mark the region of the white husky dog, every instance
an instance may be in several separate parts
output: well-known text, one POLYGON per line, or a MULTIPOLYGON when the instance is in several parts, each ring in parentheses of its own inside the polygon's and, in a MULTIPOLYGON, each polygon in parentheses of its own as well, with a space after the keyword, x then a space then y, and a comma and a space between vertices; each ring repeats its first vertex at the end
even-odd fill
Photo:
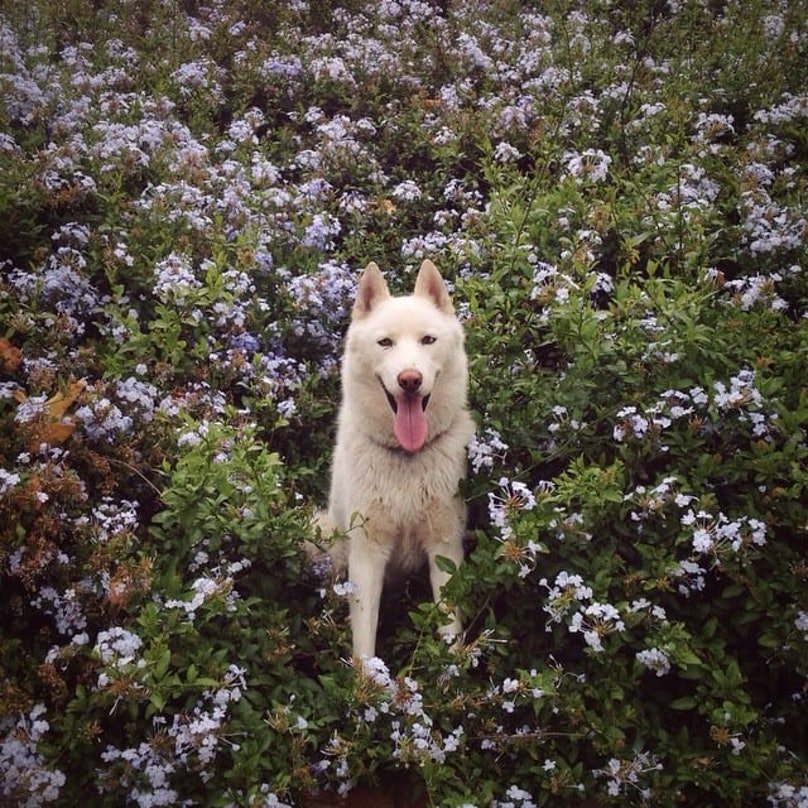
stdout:
MULTIPOLYGON (((466 467, 466 446, 475 430, 467 408, 467 365, 463 334, 441 275, 430 260, 422 263, 412 296, 392 297, 377 264, 369 263, 360 280, 342 363, 342 394, 328 508, 318 519, 323 535, 336 531, 345 536, 333 545, 329 553, 338 569, 347 565, 351 588, 350 605, 354 659, 374 656, 381 594, 386 570, 413 571, 427 558, 434 601, 441 604, 441 589, 450 576, 435 563, 440 555, 459 565, 463 558, 462 541, 466 511, 457 489, 466 467)), ((457 636, 462 629, 458 614, 446 608, 447 620, 440 633, 457 636)))

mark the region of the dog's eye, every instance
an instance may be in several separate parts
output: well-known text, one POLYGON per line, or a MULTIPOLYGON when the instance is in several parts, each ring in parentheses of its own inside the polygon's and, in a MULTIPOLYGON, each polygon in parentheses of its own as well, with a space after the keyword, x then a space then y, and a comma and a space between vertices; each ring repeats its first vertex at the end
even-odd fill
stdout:
POLYGON ((392 339, 388 337, 384 337, 376 341, 378 345, 384 348, 392 347, 393 343, 392 339))
POLYGON ((437 340, 437 338, 431 335, 426 335, 421 338, 421 344, 425 345, 429 345, 434 344, 437 340))

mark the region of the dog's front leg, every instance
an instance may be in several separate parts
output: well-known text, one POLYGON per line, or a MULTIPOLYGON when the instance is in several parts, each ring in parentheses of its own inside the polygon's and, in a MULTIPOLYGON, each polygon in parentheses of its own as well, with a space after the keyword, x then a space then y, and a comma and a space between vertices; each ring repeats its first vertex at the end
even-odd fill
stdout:
POLYGON ((379 606, 382 592, 387 556, 378 546, 364 538, 354 536, 351 540, 349 559, 349 580, 352 586, 350 605, 353 656, 356 661, 362 657, 369 658, 375 656, 375 645, 379 613, 379 606))
POLYGON ((436 544, 428 551, 430 578, 434 602, 446 612, 451 619, 448 623, 441 626, 438 630, 441 636, 454 637, 459 637, 462 631, 462 624, 458 613, 456 609, 449 610, 443 605, 442 589, 452 575, 440 569, 437 563, 437 559, 440 555, 454 562, 455 566, 459 567, 463 560, 463 553, 462 538, 460 536, 436 544))

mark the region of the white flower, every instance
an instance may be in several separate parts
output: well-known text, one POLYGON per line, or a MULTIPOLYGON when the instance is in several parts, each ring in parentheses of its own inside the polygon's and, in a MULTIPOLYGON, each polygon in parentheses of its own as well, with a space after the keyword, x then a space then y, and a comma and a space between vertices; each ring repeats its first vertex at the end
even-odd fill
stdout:
POLYGON ((707 553, 713 548, 714 544, 709 532, 703 528, 698 528, 693 534, 692 540, 694 551, 702 553, 707 553))
POLYGON ((655 647, 650 649, 644 650, 636 653, 636 659, 648 669, 655 672, 658 678, 670 672, 671 668, 670 661, 666 653, 655 647))
POLYGON ((11 794, 27 794, 28 800, 16 804, 34 806, 57 801, 61 787, 66 783, 66 776, 61 770, 48 768, 44 757, 37 751, 38 744, 49 729, 49 723, 44 719, 45 707, 41 703, 34 706, 28 715, 20 713, 15 722, 13 713, 6 716, 0 728, 3 733, 0 738, 0 794, 7 796, 11 794))
POLYGON ((522 155, 520 151, 505 141, 501 141, 494 150, 494 159, 498 162, 503 163, 514 162, 518 160, 522 155))
POLYGON ((606 179, 612 158, 600 149, 588 149, 582 153, 571 151, 566 152, 563 157, 568 175, 574 178, 579 184, 585 181, 589 181, 597 183, 602 182, 606 179))
POLYGON ((483 468, 491 470, 495 461, 503 461, 509 448, 507 444, 503 442, 499 433, 495 429, 487 428, 483 436, 473 436, 467 447, 468 456, 475 474, 483 468))
POLYGON ((103 664, 118 668, 122 667, 133 662, 139 650, 143 644, 139 636, 121 627, 113 627, 98 633, 94 650, 100 658, 103 664))
POLYGON ((422 192, 416 183, 410 180, 407 180, 400 183, 392 190, 391 195, 396 199, 400 201, 414 201, 418 199, 422 196, 422 192))
POLYGON ((0 496, 6 493, 17 485, 20 481, 20 475, 6 470, 7 469, 0 468, 0 496))
POLYGON ((797 617, 794 621, 796 628, 804 634, 804 639, 808 642, 808 612, 800 610, 797 617))
POLYGON ((503 681, 502 688, 502 693, 509 693, 516 692, 519 688, 520 683, 518 679, 507 678, 503 681))
POLYGON ((172 252, 164 259, 156 264, 154 272, 155 277, 154 294, 162 302, 182 306, 189 300, 192 292, 200 288, 202 284, 195 276, 189 256, 172 252))
POLYGON ((357 588, 351 581, 346 581, 342 582, 338 582, 333 585, 333 590, 336 595, 340 597, 346 597, 357 590, 357 588))

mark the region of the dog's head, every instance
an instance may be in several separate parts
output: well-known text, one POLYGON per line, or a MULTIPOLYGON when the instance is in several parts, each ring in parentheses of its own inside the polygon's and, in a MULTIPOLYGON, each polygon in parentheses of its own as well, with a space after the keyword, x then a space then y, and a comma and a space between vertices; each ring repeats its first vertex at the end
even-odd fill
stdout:
POLYGON ((412 296, 392 297, 377 265, 372 263, 367 266, 360 280, 350 326, 343 369, 343 394, 359 411, 367 426, 389 444, 414 454, 449 427, 457 412, 465 407, 467 375, 462 329, 457 319, 444 281, 433 263, 427 260, 421 266, 412 296))

